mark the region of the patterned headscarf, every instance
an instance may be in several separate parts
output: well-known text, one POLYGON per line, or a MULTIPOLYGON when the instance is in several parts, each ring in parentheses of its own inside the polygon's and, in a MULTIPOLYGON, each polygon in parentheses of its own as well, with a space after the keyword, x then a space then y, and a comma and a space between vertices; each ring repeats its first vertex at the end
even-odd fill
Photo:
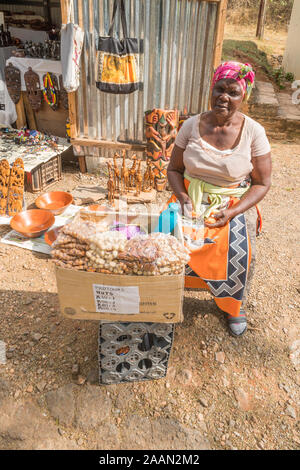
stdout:
POLYGON ((244 96, 244 100, 248 100, 250 96, 253 87, 255 75, 251 65, 249 63, 245 63, 245 64, 233 61, 228 61, 230 62, 225 62, 218 66, 213 76, 212 83, 212 88, 218 80, 229 78, 237 80, 241 87, 243 91, 244 96))

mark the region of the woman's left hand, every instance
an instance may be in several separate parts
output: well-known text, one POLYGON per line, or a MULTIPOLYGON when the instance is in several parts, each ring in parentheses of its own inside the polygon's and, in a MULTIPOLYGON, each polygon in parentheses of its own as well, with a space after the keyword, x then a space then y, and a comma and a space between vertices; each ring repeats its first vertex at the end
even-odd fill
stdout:
POLYGON ((205 226, 206 226, 210 228, 214 228, 221 227, 226 225, 228 221, 230 221, 234 216, 233 212, 229 209, 225 209, 213 214, 213 216, 210 216, 205 222, 205 226), (212 218, 216 219, 216 223, 210 223, 212 222, 212 218))

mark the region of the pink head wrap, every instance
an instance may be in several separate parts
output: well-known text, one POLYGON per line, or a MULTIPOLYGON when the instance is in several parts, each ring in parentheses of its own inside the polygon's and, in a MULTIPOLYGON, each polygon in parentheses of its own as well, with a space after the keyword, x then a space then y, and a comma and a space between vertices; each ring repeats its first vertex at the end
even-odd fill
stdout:
POLYGON ((247 101, 249 98, 253 87, 255 75, 251 65, 249 63, 245 63, 245 64, 233 61, 228 61, 230 62, 225 62, 218 66, 213 76, 212 83, 212 87, 214 87, 215 83, 220 80, 228 78, 236 80, 240 85, 243 91, 244 95, 244 99, 247 101))

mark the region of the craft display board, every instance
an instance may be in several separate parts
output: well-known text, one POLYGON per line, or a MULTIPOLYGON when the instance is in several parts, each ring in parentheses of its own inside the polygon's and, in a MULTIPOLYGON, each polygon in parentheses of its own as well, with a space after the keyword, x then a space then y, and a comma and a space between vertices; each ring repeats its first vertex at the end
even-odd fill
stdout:
POLYGON ((59 88, 61 87, 61 81, 59 80, 62 70, 60 61, 29 58, 10 57, 6 62, 6 65, 11 64, 20 70, 21 74, 21 96, 20 100, 16 106, 17 114, 17 127, 20 128, 25 126, 31 129, 36 129, 42 132, 60 137, 66 137, 66 122, 69 115, 68 109, 66 109, 65 94, 58 93, 58 106, 55 111, 45 102, 43 95, 41 98, 41 105, 38 111, 33 110, 27 95, 24 76, 28 71, 29 66, 38 75, 39 79, 40 88, 42 88, 44 75, 49 71, 56 77, 59 88))

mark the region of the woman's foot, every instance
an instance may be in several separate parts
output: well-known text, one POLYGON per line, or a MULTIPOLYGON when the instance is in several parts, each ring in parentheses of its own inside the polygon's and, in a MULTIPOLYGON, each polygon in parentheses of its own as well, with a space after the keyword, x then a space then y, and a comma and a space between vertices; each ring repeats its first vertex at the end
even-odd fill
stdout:
POLYGON ((238 317, 233 317, 235 316, 228 315, 228 326, 231 334, 236 337, 242 336, 246 331, 247 329, 247 321, 245 311, 241 309, 238 317))

